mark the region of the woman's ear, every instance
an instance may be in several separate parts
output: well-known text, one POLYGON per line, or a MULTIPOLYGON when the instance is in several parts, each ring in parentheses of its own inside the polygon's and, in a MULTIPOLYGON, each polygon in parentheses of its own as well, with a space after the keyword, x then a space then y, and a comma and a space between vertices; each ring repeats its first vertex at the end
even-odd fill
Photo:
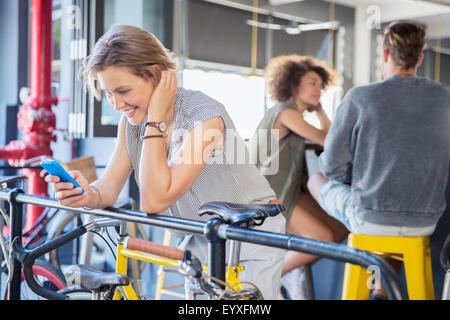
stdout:
POLYGON ((162 71, 161 67, 158 65, 156 64, 151 67, 155 70, 154 71, 156 76, 157 83, 159 83, 160 78, 161 80, 162 71))
POLYGON ((382 58, 384 63, 387 63, 389 59, 389 54, 390 54, 388 49, 383 48, 382 51, 382 58))

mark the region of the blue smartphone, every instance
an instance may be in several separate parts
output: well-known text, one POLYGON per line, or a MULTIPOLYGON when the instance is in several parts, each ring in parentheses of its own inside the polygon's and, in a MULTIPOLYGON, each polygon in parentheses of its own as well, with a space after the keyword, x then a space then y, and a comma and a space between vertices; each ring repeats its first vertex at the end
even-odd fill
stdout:
MULTIPOLYGON (((41 165, 49 174, 54 175, 59 177, 61 182, 69 182, 73 184, 75 189, 80 187, 80 186, 70 175, 57 161, 53 160, 43 160, 42 162, 41 160, 41 165)), ((81 194, 85 194, 83 188, 81 194)))

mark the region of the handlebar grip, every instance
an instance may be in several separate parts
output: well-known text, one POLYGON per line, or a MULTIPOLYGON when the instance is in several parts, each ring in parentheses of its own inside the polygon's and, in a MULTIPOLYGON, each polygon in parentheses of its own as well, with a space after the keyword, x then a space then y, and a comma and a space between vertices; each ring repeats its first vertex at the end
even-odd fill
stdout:
POLYGON ((126 237, 124 243, 124 247, 128 249, 135 250, 157 255, 163 257, 176 260, 183 260, 185 253, 184 251, 177 248, 172 247, 163 245, 149 241, 135 238, 131 237, 126 237))
POLYGON ((35 259, 42 256, 47 253, 58 248, 67 243, 80 237, 87 232, 86 226, 80 226, 76 228, 53 239, 44 243, 29 251, 32 258, 35 259))

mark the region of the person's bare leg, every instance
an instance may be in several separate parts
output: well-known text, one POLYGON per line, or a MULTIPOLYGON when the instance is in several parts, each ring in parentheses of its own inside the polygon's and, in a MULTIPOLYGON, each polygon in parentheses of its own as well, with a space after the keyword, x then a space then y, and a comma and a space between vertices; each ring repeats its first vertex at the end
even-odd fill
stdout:
MULTIPOLYGON (((320 190, 329 180, 325 178, 322 174, 318 173, 311 176, 308 182, 308 188, 311 194, 303 193, 301 194, 288 223, 287 232, 301 237, 330 242, 341 242, 348 236, 348 231, 342 223, 330 216, 319 206, 318 201, 320 190)), ((286 255, 283 267, 282 274, 283 275, 292 270, 301 266, 317 261, 318 257, 294 251, 288 251, 286 255)))
POLYGON ((302 206, 309 212, 313 214, 332 230, 333 236, 333 242, 337 242, 339 243, 343 241, 347 236, 349 232, 345 226, 339 221, 333 217, 327 214, 320 206, 316 200, 309 194, 305 194, 304 198, 302 201, 302 206))
MULTIPOLYGON (((311 203, 313 200, 308 194, 302 193, 293 211, 287 227, 287 233, 302 237, 330 242, 334 242, 333 230, 313 213, 309 211, 312 207, 311 203)), ((282 271, 282 275, 283 275, 296 268, 316 261, 319 257, 294 251, 288 251, 286 255, 282 271)))

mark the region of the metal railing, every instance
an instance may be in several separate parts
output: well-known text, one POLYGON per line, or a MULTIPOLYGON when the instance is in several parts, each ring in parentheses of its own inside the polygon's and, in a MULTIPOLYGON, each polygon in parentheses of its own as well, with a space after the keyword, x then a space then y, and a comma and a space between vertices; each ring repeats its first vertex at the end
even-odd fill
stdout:
MULTIPOLYGON (((224 224, 222 220, 214 218, 207 222, 203 222, 154 214, 150 215, 146 213, 111 207, 104 209, 87 210, 82 208, 71 208, 59 205, 57 201, 53 199, 27 194, 18 188, 8 192, 0 190, 0 199, 10 203, 11 243, 15 238, 21 246, 23 204, 31 204, 44 207, 56 208, 86 214, 116 219, 129 222, 141 223, 153 226, 173 229, 190 233, 204 234, 208 241, 208 262, 210 275, 225 281, 225 246, 226 240, 234 240, 305 253, 343 262, 359 265, 367 269, 371 266, 376 266, 380 269, 381 281, 389 299, 401 300, 406 299, 406 295, 393 270, 383 259, 367 251, 351 248, 344 245, 303 238, 296 236, 242 228, 224 224)), ((11 262, 12 278, 8 288, 10 299, 20 299, 20 262, 14 257, 11 262)))

